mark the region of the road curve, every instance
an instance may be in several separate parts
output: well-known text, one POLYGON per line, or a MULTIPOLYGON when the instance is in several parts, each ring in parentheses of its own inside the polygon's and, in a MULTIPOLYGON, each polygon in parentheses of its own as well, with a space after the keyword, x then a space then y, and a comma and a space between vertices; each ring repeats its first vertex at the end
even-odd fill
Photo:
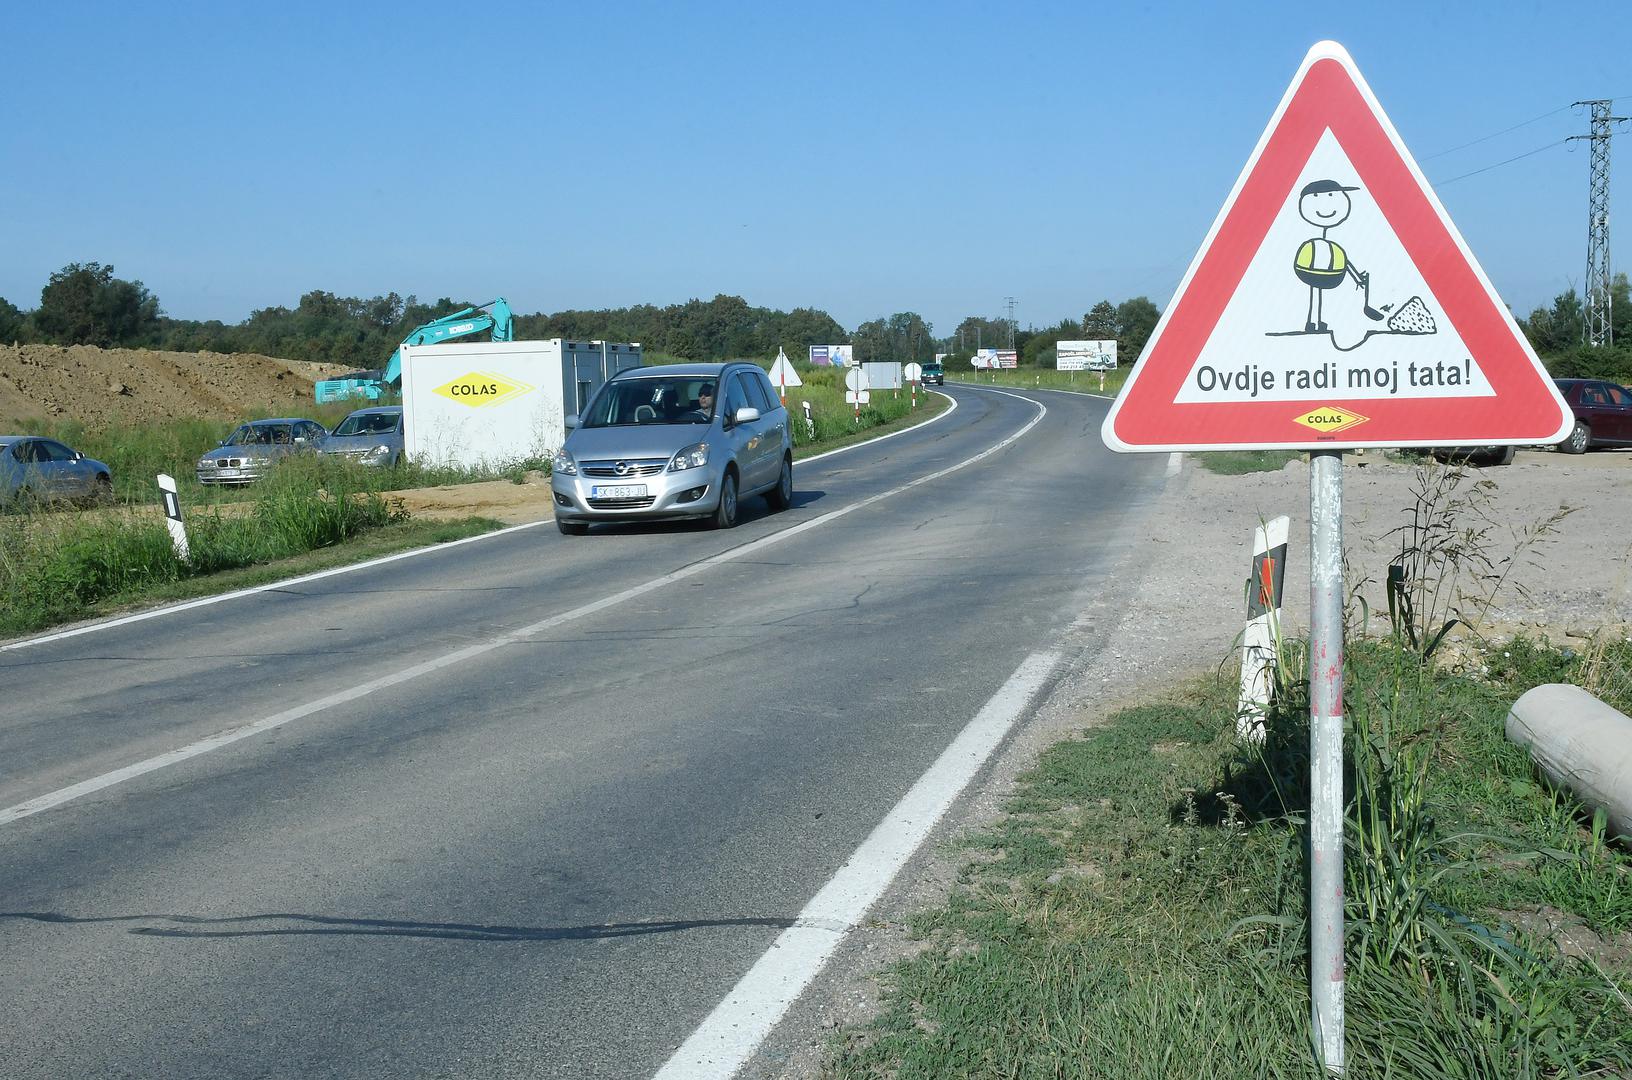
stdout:
POLYGON ((1160 460, 1110 456, 1097 437, 1107 401, 1077 396, 950 387, 959 409, 926 428, 800 466, 795 508, 772 515, 755 499, 735 531, 624 526, 573 539, 539 528, 0 654, 0 807, 46 806, 0 821, 0 1076, 35 1077, 638 1077, 655 1073, 1028 656, 1057 642, 1113 565, 1111 538, 1163 478, 1160 460), (161 765, 52 803, 53 796, 156 758, 161 765), (261 724, 248 736, 211 744, 223 731, 261 724))

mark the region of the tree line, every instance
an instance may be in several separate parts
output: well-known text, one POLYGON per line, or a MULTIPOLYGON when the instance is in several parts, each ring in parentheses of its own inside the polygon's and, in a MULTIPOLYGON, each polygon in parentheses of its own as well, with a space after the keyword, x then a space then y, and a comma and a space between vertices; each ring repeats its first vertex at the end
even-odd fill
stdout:
MULTIPOLYGON (((696 361, 772 356, 780 347, 797 359, 812 344, 852 344, 856 359, 927 362, 942 353, 952 367, 965 366, 978 348, 1013 348, 1022 367, 1053 367, 1061 339, 1117 340, 1119 358, 1125 365, 1138 358, 1160 318, 1158 306, 1147 297, 1098 301, 1080 319, 1066 318, 1052 326, 1021 328, 1005 319, 970 315, 944 336, 914 311, 863 321, 852 333, 819 308, 780 310, 749 305, 742 297, 722 295, 675 304, 516 315, 515 337, 639 341, 649 353, 696 361)), ((0 341, 232 353, 245 352, 369 368, 378 367, 414 327, 479 302, 445 297, 429 302, 394 293, 361 300, 314 289, 294 305, 261 308, 239 323, 177 319, 164 314, 158 298, 140 281, 117 278, 113 265, 73 263, 50 275, 37 307, 26 311, 0 296, 0 341)), ((1614 347, 1586 347, 1583 303, 1573 287, 1517 321, 1553 374, 1632 380, 1632 291, 1625 273, 1614 276, 1611 292, 1614 347)))

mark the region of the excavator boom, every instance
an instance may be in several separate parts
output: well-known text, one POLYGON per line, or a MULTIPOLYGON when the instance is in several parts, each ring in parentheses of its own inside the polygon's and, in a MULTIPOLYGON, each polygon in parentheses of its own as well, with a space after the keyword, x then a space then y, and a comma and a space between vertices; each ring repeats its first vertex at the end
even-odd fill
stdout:
POLYGON ((466 308, 423 324, 409 333, 390 357, 381 378, 349 378, 326 380, 316 383, 316 399, 320 402, 356 397, 363 397, 374 400, 401 387, 401 346, 430 344, 457 339, 490 329, 493 341, 511 341, 513 334, 513 315, 507 301, 501 296, 484 304, 466 308))

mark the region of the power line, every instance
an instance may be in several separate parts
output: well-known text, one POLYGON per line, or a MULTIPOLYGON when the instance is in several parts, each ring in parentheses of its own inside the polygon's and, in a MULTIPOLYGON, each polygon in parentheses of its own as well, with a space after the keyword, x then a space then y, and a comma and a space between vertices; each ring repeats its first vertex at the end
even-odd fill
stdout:
POLYGON ((1519 129, 1561 112, 1566 111, 1574 106, 1566 105, 1496 132, 1422 158, 1421 160, 1425 161, 1450 154, 1490 140, 1519 129))
POLYGON ((1441 181, 1435 182, 1434 186, 1438 188, 1512 163, 1567 143, 1570 139, 1564 138, 1550 143, 1535 149, 1475 170, 1441 181))

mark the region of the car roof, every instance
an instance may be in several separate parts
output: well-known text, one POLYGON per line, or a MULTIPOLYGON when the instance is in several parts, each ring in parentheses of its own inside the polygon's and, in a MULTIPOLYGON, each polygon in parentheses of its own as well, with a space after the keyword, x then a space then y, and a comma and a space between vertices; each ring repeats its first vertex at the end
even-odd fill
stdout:
POLYGON ((382 406, 368 407, 355 410, 347 416, 385 414, 400 414, 403 410, 403 406, 397 405, 393 406, 382 406))
POLYGON ((717 378, 727 369, 733 366, 757 366, 748 361, 732 361, 721 363, 689 363, 645 366, 625 369, 616 373, 613 379, 651 377, 710 377, 717 378))
POLYGON ((268 418, 242 422, 241 426, 259 426, 308 422, 317 423, 303 417, 287 417, 283 418, 268 418))

